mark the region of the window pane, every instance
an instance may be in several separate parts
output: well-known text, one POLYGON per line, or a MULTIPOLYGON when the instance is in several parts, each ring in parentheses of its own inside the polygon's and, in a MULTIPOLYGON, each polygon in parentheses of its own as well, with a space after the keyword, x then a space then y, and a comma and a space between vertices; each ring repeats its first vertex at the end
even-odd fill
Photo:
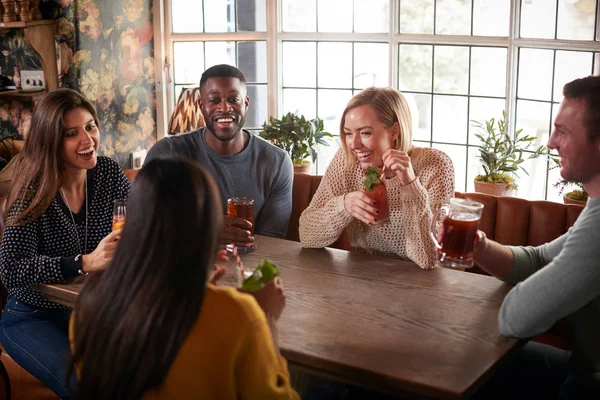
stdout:
POLYGON ((506 93, 506 78, 507 48, 491 48, 473 47, 471 57, 471 84, 470 93, 476 95, 505 97, 506 93))
POLYGON ((284 115, 289 112, 293 112, 306 117, 304 118, 313 119, 316 115, 316 89, 283 89, 283 106, 281 114, 284 115))
POLYGON ((411 113, 413 125, 413 140, 431 141, 431 106, 432 96, 428 94, 403 93, 407 100, 411 113))
POLYGON ((344 109, 352 96, 352 90, 336 90, 320 89, 318 92, 318 117, 324 121, 324 126, 325 130, 331 133, 335 136, 338 136, 340 131, 339 127, 340 119, 344 109))
POLYGON ((453 165, 455 173, 455 190, 465 192, 465 187, 466 163, 467 157, 466 153, 467 149, 466 146, 449 145, 443 144, 437 144, 435 143, 431 146, 444 152, 451 158, 453 165))
POLYGON ((518 86, 517 90, 519 98, 535 99, 542 100, 551 100, 552 67, 553 63, 553 50, 528 49, 522 48, 519 53, 518 86))
POLYGON ((171 7, 172 19, 172 31, 175 33, 194 33, 203 32, 203 19, 202 2, 197 0, 171 0, 172 9, 171 7))
MULTIPOLYGON (((551 104, 547 103, 519 100, 517 101, 516 120, 516 129, 523 129, 523 134, 536 137, 535 143, 538 145, 544 145, 548 142, 549 136, 549 128, 551 120, 551 104)), ((532 150, 535 146, 533 144, 531 148, 532 150)))
POLYGON ((592 71, 592 66, 593 60, 592 53, 568 51, 556 51, 555 60, 556 64, 555 69, 554 86, 553 101, 561 102, 563 98, 562 94, 563 86, 567 83, 575 79, 584 77, 590 75, 592 71))
POLYGON ((282 46, 283 72, 283 86, 304 87, 316 87, 316 42, 283 42, 282 46))
POLYGON ((236 65, 235 42, 205 42, 206 60, 206 68, 219 64, 223 64, 236 65))
POLYGON ((434 63, 434 91, 438 93, 461 94, 468 94, 468 88, 469 54, 469 48, 460 46, 435 46, 434 63))
POLYGON ((474 185, 474 180, 479 174, 483 173, 483 169, 481 167, 481 161, 479 158, 479 149, 473 146, 469 146, 467 152, 468 165, 467 166, 466 189, 467 192, 475 192, 474 185))
POLYGON ((420 2, 412 1, 400 1, 400 32, 403 33, 428 34, 433 34, 434 29, 433 25, 434 17, 434 0, 424 0, 420 2))
POLYGON ((234 7, 233 2, 229 2, 221 0, 204 0, 205 26, 205 32, 231 32, 235 31, 234 12, 234 7))
POLYGON ((480 133, 473 125, 473 121, 477 121, 482 123, 492 118, 497 119, 502 116, 502 112, 505 108, 505 99, 496 99, 472 97, 470 98, 469 117, 469 144, 477 145, 481 143, 480 140, 475 137, 475 133, 480 133))
MULTIPOLYGON (((516 180, 518 187, 514 196, 525 198, 532 200, 545 200, 546 185, 547 163, 546 158, 540 157, 539 158, 527 160, 521 164, 526 173, 521 169, 517 172, 518 176, 516 180)), ((525 154, 523 158, 528 158, 525 154)))
POLYGON ((474 0, 473 21, 473 35, 484 36, 508 36, 509 31, 510 11, 510 1, 486 0, 474 0))
POLYGON ((334 138, 328 139, 330 146, 318 146, 318 165, 317 174, 324 174, 327 167, 340 147, 339 128, 341 115, 346 105, 352 96, 352 90, 318 90, 318 115, 324 122, 324 129, 334 135, 334 138))
POLYGON ((198 85, 200 80, 201 75, 204 70, 204 57, 203 42, 174 42, 174 80, 175 84, 189 84, 198 85))
POLYGON ((432 89, 432 60, 433 46, 427 45, 399 45, 399 86, 400 90, 404 90, 430 92, 432 89))
POLYGON ((384 33, 389 32, 389 0, 354 0, 354 31, 362 33, 384 33))
POLYGON ((267 82, 267 47, 266 42, 262 41, 258 42, 238 42, 237 63, 238 68, 243 72, 246 78, 247 82, 259 82, 263 83, 267 82))
POLYGON ((389 86, 388 67, 389 53, 387 44, 371 43, 355 43, 354 52, 354 88, 365 88, 371 86, 389 86))
POLYGON ((437 0, 435 27, 435 33, 438 34, 461 35, 471 35, 471 0, 437 0))
POLYGON ((285 32, 316 32, 316 0, 282 0, 282 30, 285 32))
POLYGON ((600 75, 600 53, 595 53, 594 56, 594 64, 593 75, 600 75))
POLYGON ((318 87, 339 88, 352 88, 352 43, 328 42, 322 42, 318 44, 318 87))
POLYGON ((594 0, 582 0, 578 1, 568 0, 559 0, 557 35, 557 39, 590 40, 594 40, 594 36, 596 5, 594 0))
POLYGON ((264 85, 247 85, 247 95, 249 96, 250 100, 249 106, 246 115, 245 128, 251 128, 260 127, 268 119, 268 107, 267 86, 263 84, 264 85))
POLYGON ((556 0, 532 0, 528 1, 521 1, 521 13, 520 36, 524 38, 546 38, 553 39, 555 35, 556 7, 556 0))
POLYGON ((435 95, 433 102, 433 141, 466 144, 468 126, 468 106, 467 97, 457 96, 445 96, 435 95))
POLYGON ((236 6, 237 8, 237 31, 253 31, 266 32, 266 0, 237 0, 236 6))
POLYGON ((352 32, 353 16, 353 11, 347 0, 318 0, 318 32, 352 32))

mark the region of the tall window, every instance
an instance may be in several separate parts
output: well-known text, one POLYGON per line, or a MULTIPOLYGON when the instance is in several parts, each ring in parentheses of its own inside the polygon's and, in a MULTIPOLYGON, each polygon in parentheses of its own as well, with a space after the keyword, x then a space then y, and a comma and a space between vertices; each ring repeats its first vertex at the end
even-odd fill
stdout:
MULTIPOLYGON (((269 115, 280 116, 290 111, 301 113, 310 118, 317 116, 325 120, 325 128, 336 135, 329 147, 320 148, 318 162, 313 171, 322 175, 339 146, 339 120, 345 105, 352 95, 369 86, 392 86, 401 90, 407 98, 413 115, 415 144, 440 148, 451 156, 456 170, 456 190, 473 191, 473 179, 480 171, 476 138, 470 121, 499 118, 506 109, 512 130, 521 129, 536 138, 536 144, 546 144, 562 97, 562 86, 570 80, 592 74, 600 74, 600 0, 236 0, 166 0, 166 52, 173 57, 174 78, 167 88, 172 105, 181 87, 197 84, 204 69, 221 61, 236 65, 248 76, 251 107, 246 126, 256 132, 269 115)), ((529 175, 519 173, 517 196, 533 199, 560 200, 554 185, 559 179, 559 170, 550 168, 546 160, 538 159, 524 163, 529 175)))

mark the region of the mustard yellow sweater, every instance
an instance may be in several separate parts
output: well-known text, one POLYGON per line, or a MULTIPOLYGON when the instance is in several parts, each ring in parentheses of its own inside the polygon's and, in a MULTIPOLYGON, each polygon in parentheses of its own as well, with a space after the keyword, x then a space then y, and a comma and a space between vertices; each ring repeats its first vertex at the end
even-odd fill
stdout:
POLYGON ((265 315, 253 297, 239 292, 235 289, 207 284, 205 297, 199 317, 179 351, 161 387, 145 395, 144 400, 162 400, 195 398, 202 399, 265 399, 299 399, 298 395, 291 387, 286 360, 275 351, 265 315))

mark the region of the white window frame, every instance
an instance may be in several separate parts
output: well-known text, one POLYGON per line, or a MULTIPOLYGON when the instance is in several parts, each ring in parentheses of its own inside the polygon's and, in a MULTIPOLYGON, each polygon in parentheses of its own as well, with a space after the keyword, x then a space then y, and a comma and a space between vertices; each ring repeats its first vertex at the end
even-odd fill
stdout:
MULTIPOLYGON (((496 37, 420 34, 407 34, 399 33, 399 0, 389 0, 390 18, 390 33, 332 33, 310 32, 306 33, 282 32, 280 13, 282 6, 282 0, 266 0, 266 20, 267 32, 194 33, 188 34, 171 33, 170 0, 153 0, 155 14, 155 42, 157 109, 157 140, 166 136, 166 125, 174 105, 174 85, 168 81, 165 65, 165 57, 172 59, 173 41, 267 41, 267 76, 268 116, 278 116, 282 100, 282 91, 281 50, 283 41, 305 41, 384 42, 389 44, 389 82, 392 87, 398 87, 398 49, 400 44, 454 45, 507 47, 507 82, 505 106, 510 130, 514 131, 517 96, 517 83, 518 53, 520 48, 529 48, 559 50, 576 50, 599 53, 594 56, 594 74, 600 74, 600 42, 553 39, 537 39, 519 38, 520 12, 521 0, 510 0, 509 37, 496 37)), ((600 6, 596 5, 596 38, 600 33, 600 6)))

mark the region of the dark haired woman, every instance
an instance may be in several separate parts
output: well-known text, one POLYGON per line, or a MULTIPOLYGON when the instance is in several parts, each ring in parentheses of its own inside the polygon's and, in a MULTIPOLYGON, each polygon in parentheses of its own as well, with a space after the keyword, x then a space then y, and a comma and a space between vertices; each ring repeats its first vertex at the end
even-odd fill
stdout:
POLYGON ((80 94, 69 89, 59 89, 45 95, 35 106, 32 116, 30 131, 19 158, 7 203, 6 227, 3 234, 0 250, 0 277, 8 292, 8 299, 0 320, 0 339, 4 348, 13 359, 62 398, 70 398, 66 383, 69 355, 68 326, 70 311, 64 306, 45 300, 31 285, 42 283, 59 283, 82 274, 104 269, 112 257, 119 231, 111 232, 113 200, 127 197, 131 186, 115 161, 97 155, 99 140, 98 116, 93 105, 80 94))
POLYGON ((153 159, 138 174, 128 202, 128 219, 114 257, 106 271, 87 277, 73 314, 71 336, 73 352, 73 362, 79 375, 78 397, 85 399, 135 400, 140 399, 293 399, 299 397, 290 386, 286 362, 278 353, 276 323, 285 304, 285 297, 280 282, 273 282, 257 293, 256 298, 236 290, 207 283, 207 277, 214 261, 223 220, 218 191, 213 180, 203 168, 188 159, 153 159))

